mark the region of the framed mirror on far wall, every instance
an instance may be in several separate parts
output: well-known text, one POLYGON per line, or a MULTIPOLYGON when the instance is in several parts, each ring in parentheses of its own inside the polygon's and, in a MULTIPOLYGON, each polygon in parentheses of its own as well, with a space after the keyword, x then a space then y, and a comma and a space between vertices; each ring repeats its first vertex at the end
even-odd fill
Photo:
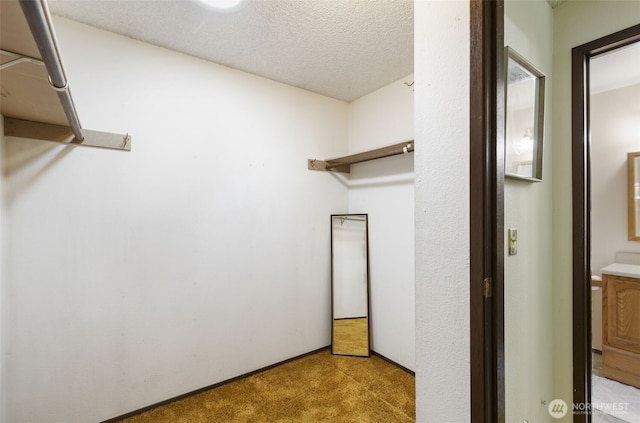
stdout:
POLYGON ((631 241, 640 241, 640 152, 630 152, 627 159, 628 165, 628 239, 631 241))
POLYGON ((545 75, 508 45, 505 49, 506 70, 505 93, 506 100, 505 109, 505 176, 517 179, 538 182, 542 180, 544 114, 545 75))

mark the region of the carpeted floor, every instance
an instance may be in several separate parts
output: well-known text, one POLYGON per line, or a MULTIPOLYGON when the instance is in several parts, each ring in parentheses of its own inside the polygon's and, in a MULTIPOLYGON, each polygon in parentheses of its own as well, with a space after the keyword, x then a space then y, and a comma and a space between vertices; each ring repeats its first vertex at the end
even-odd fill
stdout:
POLYGON ((305 422, 364 423, 368 422, 393 423, 415 422, 415 383, 414 376, 374 355, 367 358, 331 355, 328 349, 294 360, 277 367, 182 400, 157 408, 121 421, 125 423, 158 423, 267 422, 272 423, 305 422))

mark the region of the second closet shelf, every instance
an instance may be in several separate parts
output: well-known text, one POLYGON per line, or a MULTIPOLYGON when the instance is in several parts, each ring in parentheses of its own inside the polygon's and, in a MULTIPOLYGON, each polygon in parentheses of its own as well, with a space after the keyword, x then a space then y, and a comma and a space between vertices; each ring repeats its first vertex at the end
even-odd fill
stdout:
POLYGON ((367 161, 403 154, 407 154, 414 151, 414 140, 409 140, 392 145, 350 155, 326 160, 308 159, 308 170, 326 171, 346 173, 350 173, 350 165, 367 161))

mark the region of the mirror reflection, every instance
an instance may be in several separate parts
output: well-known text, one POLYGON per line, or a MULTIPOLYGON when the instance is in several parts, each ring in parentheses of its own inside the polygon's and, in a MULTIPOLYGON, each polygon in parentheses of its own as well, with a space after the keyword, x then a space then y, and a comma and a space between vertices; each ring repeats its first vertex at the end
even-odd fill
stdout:
POLYGON ((633 153, 628 153, 628 219, 629 223, 628 230, 628 240, 640 241, 640 152, 635 152, 633 153))
POLYGON ((331 243, 332 317, 332 353, 339 355, 369 356, 370 337, 369 322, 370 318, 369 305, 368 236, 368 223, 366 214, 331 215, 331 243))

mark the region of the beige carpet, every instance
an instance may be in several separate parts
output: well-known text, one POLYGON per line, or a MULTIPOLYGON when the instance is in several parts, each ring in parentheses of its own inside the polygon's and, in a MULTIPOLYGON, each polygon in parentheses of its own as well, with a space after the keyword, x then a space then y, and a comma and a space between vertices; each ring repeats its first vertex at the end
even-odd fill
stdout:
POLYGON ((152 423, 267 422, 271 423, 300 422, 376 423, 415 422, 415 381, 412 375, 376 356, 367 358, 331 355, 328 349, 290 362, 277 367, 182 400, 151 410, 121 421, 128 423, 152 423))

